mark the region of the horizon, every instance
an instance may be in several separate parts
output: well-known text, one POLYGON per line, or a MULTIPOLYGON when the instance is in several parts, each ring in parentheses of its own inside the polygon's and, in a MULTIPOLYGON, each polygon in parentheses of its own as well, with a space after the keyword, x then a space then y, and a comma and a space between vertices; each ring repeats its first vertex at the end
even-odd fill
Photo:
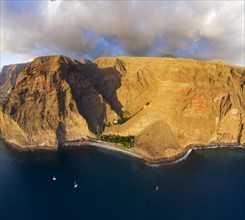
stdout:
POLYGON ((12 65, 29 63, 36 59, 37 58, 41 57, 56 56, 62 56, 70 58, 80 62, 81 60, 85 60, 92 61, 92 62, 100 58, 112 58, 129 57, 146 58, 164 58, 181 59, 189 59, 201 61, 208 61, 221 62, 226 64, 235 66, 245 68, 245 64, 244 66, 240 65, 237 65, 224 60, 216 59, 205 59, 190 57, 176 57, 171 55, 157 56, 134 56, 126 55, 120 56, 122 55, 114 56, 100 56, 93 59, 89 59, 85 58, 78 59, 68 56, 61 54, 49 54, 47 55, 43 55, 35 57, 32 59, 28 61, 24 62, 15 63, 11 63, 4 65, 0 67, 0 75, 4 66, 8 66, 12 65))
POLYGON ((94 60, 101 57, 135 56, 142 57, 160 57, 168 55, 180 58, 188 58, 204 60, 220 60, 238 66, 245 67, 244 54, 244 11, 245 1, 230 1, 222 2, 218 1, 208 2, 154 2, 147 1, 143 2, 131 1, 119 2, 49 1, 1 1, 1 68, 6 65, 29 62, 37 57, 53 54, 61 54, 79 60, 83 59, 94 60))

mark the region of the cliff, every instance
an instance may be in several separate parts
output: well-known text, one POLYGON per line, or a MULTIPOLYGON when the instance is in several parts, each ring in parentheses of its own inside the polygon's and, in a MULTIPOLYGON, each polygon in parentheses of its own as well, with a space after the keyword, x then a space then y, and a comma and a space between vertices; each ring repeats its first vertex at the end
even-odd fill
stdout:
POLYGON ((2 70, 0 74, 0 94, 5 94, 9 92, 12 88, 13 87, 15 86, 17 78, 19 74, 22 70, 27 64, 25 63, 21 63, 23 64, 15 64, 3 66, 2 70))
POLYGON ((2 105, 0 116, 1 127, 0 131, 1 137, 23 147, 30 146, 45 146, 54 147, 65 140, 73 140, 89 136, 93 137, 103 134, 115 134, 125 136, 131 135, 135 137, 135 147, 131 150, 149 159, 159 159, 176 155, 180 153, 188 146, 194 144, 202 145, 217 144, 245 144, 245 138, 244 122, 245 118, 245 71, 243 67, 238 67, 218 61, 205 61, 189 59, 170 58, 123 57, 111 58, 101 57, 94 61, 82 60, 80 62, 64 56, 49 56, 37 58, 26 66, 19 75, 16 85, 2 105), (10 131, 15 128, 22 136, 17 138, 10 131), (119 124, 113 125, 118 120, 119 124))
MULTIPOLYGON (((65 140, 71 140, 89 136, 94 136, 103 131, 103 118, 107 109, 110 109, 103 100, 102 96, 98 93, 87 79, 84 73, 84 66, 79 62, 64 56, 49 56, 37 58, 26 66, 20 74, 17 80, 16 85, 11 91, 10 95, 2 102, 1 134, 4 139, 14 139, 14 132, 12 135, 11 130, 17 125, 25 135, 27 144, 26 146, 22 140, 19 144, 22 147, 33 147, 37 146, 50 147, 55 147, 60 144, 65 140), (10 120, 17 124, 9 123, 10 120)), ((14 141, 18 143, 18 138, 14 141)))
POLYGON ((148 154, 151 157, 163 157, 167 154, 174 154, 189 145, 195 144, 204 145, 225 143, 244 144, 245 140, 244 122, 245 118, 245 92, 244 88, 245 80, 245 75, 244 68, 234 66, 218 61, 204 61, 189 59, 159 58, 120 57, 118 58, 100 58, 93 63, 97 64, 99 69, 109 66, 114 66, 122 75, 119 88, 117 90, 117 97, 122 107, 122 111, 126 111, 130 113, 129 119, 123 125, 114 125, 105 129, 104 134, 132 135, 136 136, 135 150, 148 154), (157 121, 161 121, 162 126, 155 126, 157 121), (152 144, 158 139, 159 143, 152 144), (149 136, 142 135, 142 131, 149 136), (165 135, 164 142, 163 139, 164 133, 170 135, 165 135), (176 149, 177 141, 179 148, 176 149))

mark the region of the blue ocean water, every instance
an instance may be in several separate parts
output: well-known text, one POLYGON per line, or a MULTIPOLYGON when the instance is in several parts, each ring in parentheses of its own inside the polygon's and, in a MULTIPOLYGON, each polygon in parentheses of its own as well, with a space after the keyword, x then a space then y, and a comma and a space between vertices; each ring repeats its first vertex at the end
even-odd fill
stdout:
POLYGON ((217 149, 199 150, 192 152, 186 160, 176 164, 153 167, 149 166, 138 160, 119 153, 91 147, 55 152, 17 152, 0 142, 0 219, 36 220, 41 219, 107 219, 147 219, 151 220, 158 219, 191 219, 195 220, 202 219, 230 219, 234 220, 245 219, 245 149, 217 149), (79 184, 77 188, 73 187, 75 181, 79 184), (55 174, 57 181, 51 180, 55 174))

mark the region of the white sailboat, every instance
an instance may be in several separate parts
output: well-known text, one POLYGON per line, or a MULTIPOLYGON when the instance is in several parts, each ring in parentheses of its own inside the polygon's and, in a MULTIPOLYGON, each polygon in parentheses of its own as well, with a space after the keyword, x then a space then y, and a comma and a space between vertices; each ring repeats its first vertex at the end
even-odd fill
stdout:
POLYGON ((74 188, 77 188, 78 185, 75 180, 74 184, 74 188))
POLYGON ((156 185, 156 191, 160 190, 159 189, 158 185, 157 187, 156 185))
POLYGON ((56 177, 54 175, 52 179, 53 179, 54 182, 56 179, 56 177))

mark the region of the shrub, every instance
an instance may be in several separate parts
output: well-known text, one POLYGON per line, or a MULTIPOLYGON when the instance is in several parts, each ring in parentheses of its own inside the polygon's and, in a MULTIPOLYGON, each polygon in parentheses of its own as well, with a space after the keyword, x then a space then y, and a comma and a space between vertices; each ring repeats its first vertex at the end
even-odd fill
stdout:
POLYGON ((129 148, 133 147, 134 146, 134 142, 135 138, 134 136, 127 136, 111 135, 101 135, 99 139, 99 140, 111 143, 118 143, 123 145, 124 147, 129 148))
POLYGON ((130 116, 130 112, 126 110, 124 111, 122 111, 122 117, 126 119, 127 118, 130 116))

